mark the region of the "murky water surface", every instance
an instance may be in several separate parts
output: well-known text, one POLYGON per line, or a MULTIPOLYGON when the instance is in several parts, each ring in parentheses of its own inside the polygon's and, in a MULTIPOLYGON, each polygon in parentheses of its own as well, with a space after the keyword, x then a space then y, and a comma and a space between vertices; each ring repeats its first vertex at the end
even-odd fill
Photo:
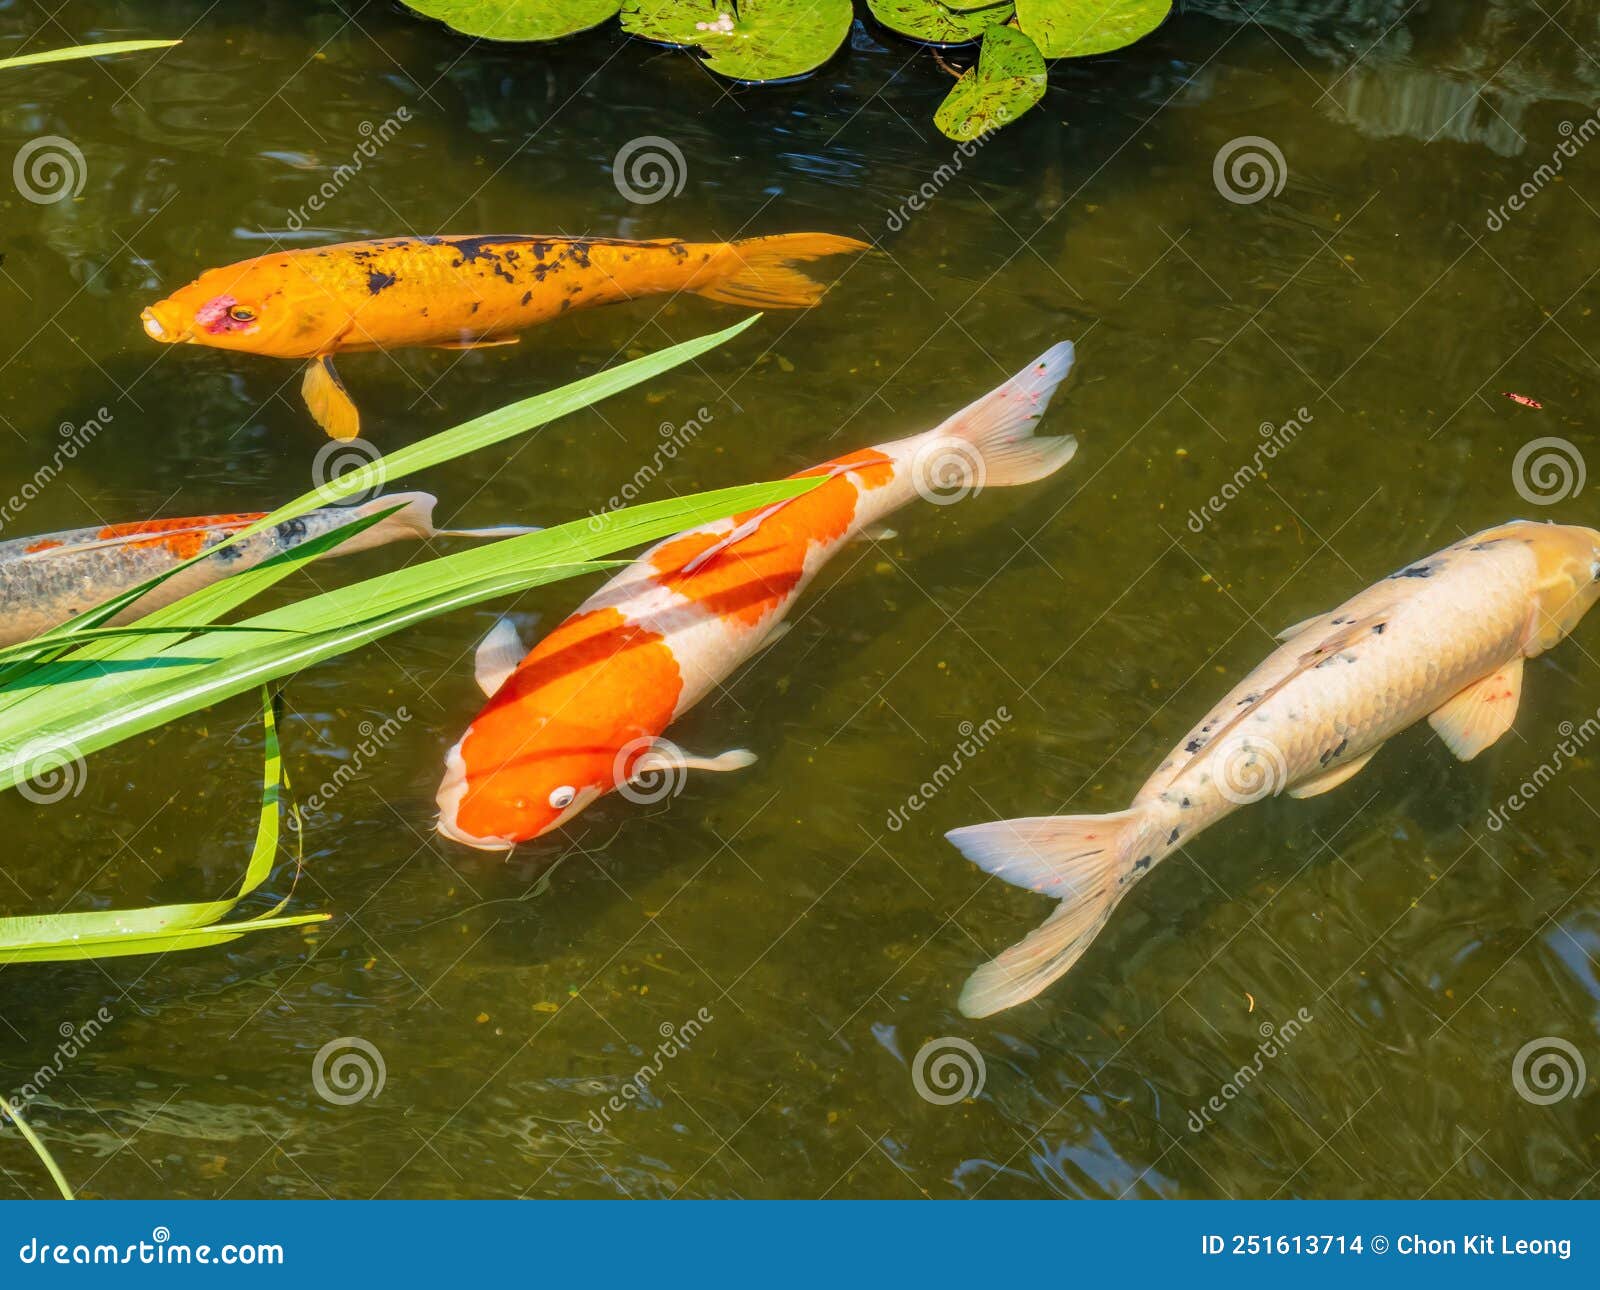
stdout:
MULTIPOLYGON (((949 81, 928 55, 861 25, 843 54, 808 82, 745 92, 718 85, 684 57, 601 33, 545 49, 474 46, 389 4, 77 0, 67 8, 0 2, 0 54, 93 39, 183 35, 175 51, 3 74, 0 205, 0 496, 57 462, 63 426, 107 426, 5 519, 7 536, 113 520, 265 508, 303 490, 322 439, 302 413, 292 364, 149 343, 138 310, 203 269, 281 246, 394 233, 517 231, 715 237, 818 228, 875 240, 816 312, 777 315, 692 367, 421 481, 461 525, 577 519, 622 490, 687 420, 704 426, 641 492, 647 497, 776 476, 848 449, 929 426, 1060 337, 1079 341, 1079 374, 1049 416, 1082 437, 1078 460, 1052 482, 903 512, 887 547, 854 546, 819 579, 786 639, 674 731, 696 752, 748 745, 762 760, 648 808, 613 797, 508 863, 444 843, 430 832, 443 753, 478 707, 469 654, 496 609, 453 616, 293 680, 286 746, 302 790, 322 784, 385 730, 313 827, 295 908, 333 911, 329 925, 156 960, 5 969, 0 986, 5 1087, 51 1072, 31 1115, 84 1193, 109 1196, 1600 1196, 1600 1096, 1531 1103, 1512 1080, 1524 1044, 1557 1036, 1600 1072, 1600 783, 1582 725, 1600 706, 1600 622, 1532 665, 1514 736, 1462 766, 1423 728, 1398 738, 1340 792, 1258 805, 1201 837, 1139 888, 1078 967, 1040 1001, 980 1023, 954 1010, 966 973, 1044 918, 1044 900, 981 877, 940 834, 997 815, 1118 809, 1207 704, 1268 651, 1273 633, 1464 533, 1517 515, 1595 523, 1594 485, 1517 489, 1514 459, 1539 436, 1592 455, 1600 265, 1600 6, 1359 4, 1196 5, 1123 55, 1056 69, 1042 109, 966 154, 930 126, 949 81), (82 192, 42 205, 17 192, 10 159, 40 135, 69 139, 85 158, 82 192), (618 193, 612 159, 640 135, 669 139, 685 159, 682 191, 642 205, 618 193), (318 1094, 315 1056, 340 1036, 373 1045, 386 1073, 381 1093, 344 1105, 318 1094), (971 1044, 984 1079, 951 1105, 918 1094, 917 1054, 938 1039, 971 1044), (1213 163, 1243 135, 1268 159, 1267 196, 1230 201, 1213 163), (335 173, 403 109, 409 120, 344 182, 335 173), (1500 830, 1489 813, 1558 759, 1500 830), (66 1027, 94 1032, 60 1058, 66 1027)), ((244 869, 260 746, 252 701, 242 699, 91 758, 81 793, 50 806, 0 800, 8 913, 219 896, 244 869)), ((731 320, 739 311, 691 298, 574 315, 505 350, 353 356, 341 368, 385 448, 731 320)), ((0 1192, 37 1195, 45 1180, 10 1133, 0 1192)), ((516 609, 549 625, 583 595, 571 582, 526 595, 516 609)), ((319 573, 329 583, 416 557, 393 547, 319 573)))

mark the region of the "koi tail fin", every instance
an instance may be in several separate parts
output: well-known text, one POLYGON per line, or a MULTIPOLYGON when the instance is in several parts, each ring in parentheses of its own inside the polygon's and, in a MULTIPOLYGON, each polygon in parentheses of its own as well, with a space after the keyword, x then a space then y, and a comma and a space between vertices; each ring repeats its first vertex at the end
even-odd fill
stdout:
POLYGON ((989 874, 1061 901, 1054 913, 1032 933, 974 972, 963 988, 958 1004, 963 1015, 985 1017, 1033 998, 1072 967, 1105 924, 1117 903, 1159 854, 1147 836, 1144 813, 1135 809, 1107 815, 1036 817, 1006 820, 956 829, 945 835, 964 855, 989 874))
POLYGON ((341 546, 341 553, 355 551, 401 539, 425 539, 443 536, 492 539, 523 535, 539 531, 535 526, 505 526, 471 529, 439 529, 434 526, 433 513, 438 501, 433 495, 422 492, 408 492, 380 496, 354 510, 351 515, 367 516, 387 511, 393 512, 341 546))
POLYGON ((1040 438, 1034 431, 1053 394, 1072 369, 1075 353, 1072 342, 1063 341, 1050 348, 1007 382, 954 415, 924 436, 925 444, 918 450, 914 468, 923 496, 948 494, 953 489, 976 491, 984 487, 1026 484, 1046 477, 1069 462, 1077 450, 1077 440, 1072 434, 1040 438))
POLYGON ((312 358, 306 367, 302 384, 302 396, 314 420, 332 439, 345 440, 357 438, 360 432, 360 419, 358 411, 328 355, 312 358))
POLYGON ((827 234, 801 233, 748 239, 729 244, 725 253, 731 271, 695 289, 702 296, 720 302, 754 308, 804 308, 819 304, 827 287, 790 266, 830 255, 867 250, 870 245, 852 238, 827 234))

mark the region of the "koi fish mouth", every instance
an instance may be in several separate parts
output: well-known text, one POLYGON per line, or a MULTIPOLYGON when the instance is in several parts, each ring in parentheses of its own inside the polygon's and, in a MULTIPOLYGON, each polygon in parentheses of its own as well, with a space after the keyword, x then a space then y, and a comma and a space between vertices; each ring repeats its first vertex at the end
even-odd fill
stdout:
POLYGON ((170 318, 164 322, 160 313, 162 306, 158 305, 144 309, 141 314, 141 320, 146 334, 156 341, 163 343, 180 343, 188 341, 193 332, 178 326, 170 318))

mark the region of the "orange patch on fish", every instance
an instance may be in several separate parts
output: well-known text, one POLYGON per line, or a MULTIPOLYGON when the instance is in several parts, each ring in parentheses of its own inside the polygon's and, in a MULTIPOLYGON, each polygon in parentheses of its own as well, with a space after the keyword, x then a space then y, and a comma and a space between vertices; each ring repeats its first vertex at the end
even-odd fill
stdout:
POLYGON ((25 548, 25 554, 34 554, 43 551, 57 548, 63 545, 61 541, 54 539, 46 539, 31 544, 25 548))
POLYGON ((135 549, 145 547, 165 549, 182 559, 189 559, 204 549, 208 535, 219 530, 242 527, 261 518, 266 513, 240 513, 208 517, 203 528, 192 518, 143 521, 110 525, 99 530, 96 536, 102 541, 136 536, 147 540, 129 544, 135 549))
MULTIPOLYGON (((880 453, 864 450, 800 473, 797 477, 834 474, 828 481, 803 496, 767 511, 756 530, 698 564, 697 558, 727 540, 725 535, 697 531, 667 542, 649 557, 661 584, 715 614, 753 627, 788 599, 804 575, 805 558, 812 543, 835 542, 849 530, 860 496, 857 484, 840 470, 847 467, 868 489, 883 486, 894 478, 894 463, 880 453)), ((733 517, 735 529, 764 514, 757 509, 733 517)))
POLYGON ((552 772, 557 782, 610 785, 618 774, 625 778, 633 760, 646 750, 645 739, 660 734, 670 722, 683 684, 677 661, 659 633, 632 624, 617 610, 608 608, 577 614, 565 621, 531 651, 475 719, 460 747, 469 782, 455 821, 466 832, 483 838, 517 833, 516 813, 544 809, 542 799, 521 804, 481 790, 498 775, 516 776, 534 764, 552 772), (618 752, 635 740, 641 741, 628 766, 616 766, 618 752))

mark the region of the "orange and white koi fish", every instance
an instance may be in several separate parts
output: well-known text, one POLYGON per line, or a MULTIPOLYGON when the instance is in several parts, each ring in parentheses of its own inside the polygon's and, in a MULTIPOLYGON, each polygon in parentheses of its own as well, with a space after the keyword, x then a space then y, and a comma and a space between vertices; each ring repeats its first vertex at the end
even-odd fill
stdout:
POLYGON ((1033 428, 1074 359, 1072 345, 1062 342, 994 391, 930 431, 842 456, 796 475, 826 481, 789 501, 682 532, 654 546, 604 586, 526 655, 506 620, 487 636, 477 656, 477 679, 490 700, 450 752, 438 796, 440 833, 480 849, 506 849, 565 824, 604 794, 642 779, 692 770, 732 770, 751 764, 755 755, 739 748, 710 758, 687 755, 664 738, 666 728, 781 632, 785 615, 821 566, 848 541, 930 489, 1023 484, 1046 477, 1069 461, 1077 446, 1073 436, 1035 437, 1033 428))
POLYGON ((1053 915, 1033 933, 975 972, 961 993, 960 1008, 968 1016, 988 1015, 1032 998, 1073 966, 1135 883, 1183 843, 1241 806, 1284 791, 1299 799, 1331 790, 1361 771, 1386 740, 1426 717, 1451 751, 1464 762, 1476 756, 1512 727, 1520 696, 1525 661, 1558 644, 1600 597, 1600 530, 1515 521, 1464 539, 1368 588, 1330 612, 1305 620, 1279 635, 1285 643, 1239 683, 1171 753, 1124 811, 1109 815, 1027 817, 955 829, 946 836, 984 871, 1061 901, 1053 915))
POLYGON ((803 308, 819 303, 825 288, 791 266, 820 257, 868 249, 856 239, 817 233, 799 233, 725 242, 694 243, 672 238, 646 241, 527 235, 397 237, 277 252, 211 270, 141 314, 146 334, 162 343, 185 343, 282 358, 309 360, 301 391, 314 418, 332 438, 353 438, 360 432, 359 413, 331 363, 337 353, 409 347, 460 349, 516 344, 521 331, 569 311, 682 290, 750 308, 803 308))
MULTIPOLYGON (((30 639, 107 600, 173 568, 261 519, 265 513, 241 513, 113 524, 0 542, 0 645, 30 639)), ((109 625, 125 623, 363 517, 394 511, 330 550, 329 555, 346 555, 401 539, 422 539, 438 536, 501 537, 534 531, 520 527, 468 530, 437 530, 432 521, 436 498, 424 493, 399 493, 356 506, 320 508, 235 543, 173 575, 114 618, 109 625)))

